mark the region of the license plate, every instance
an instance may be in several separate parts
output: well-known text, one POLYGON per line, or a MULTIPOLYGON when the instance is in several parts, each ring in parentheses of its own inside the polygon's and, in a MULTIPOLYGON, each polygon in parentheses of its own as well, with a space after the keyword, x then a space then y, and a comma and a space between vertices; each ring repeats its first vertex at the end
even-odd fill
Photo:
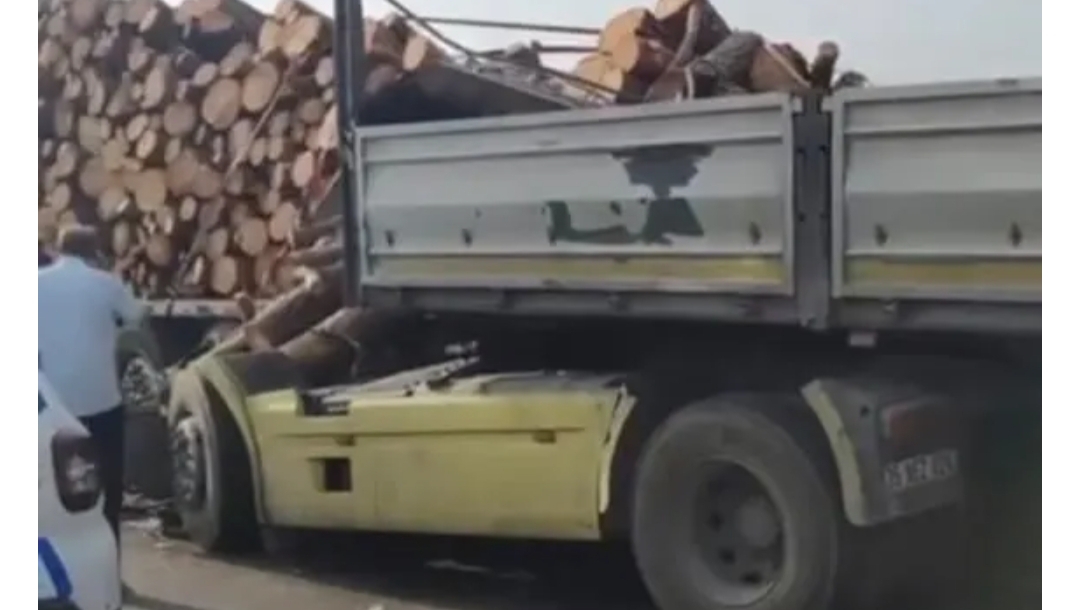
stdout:
POLYGON ((954 449, 945 449, 932 453, 922 454, 887 464, 884 471, 885 482, 889 490, 894 493, 901 492, 926 485, 951 479, 956 477, 959 471, 959 452, 954 449))

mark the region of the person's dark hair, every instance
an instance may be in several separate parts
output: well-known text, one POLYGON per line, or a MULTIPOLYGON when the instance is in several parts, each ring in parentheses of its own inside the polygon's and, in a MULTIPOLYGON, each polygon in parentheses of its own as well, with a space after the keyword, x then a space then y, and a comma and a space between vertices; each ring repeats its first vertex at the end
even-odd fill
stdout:
POLYGON ((57 250, 63 255, 77 257, 86 261, 97 261, 100 257, 101 253, 96 231, 92 228, 80 225, 74 225, 61 228, 57 241, 57 250))
POLYGON ((53 257, 42 242, 38 242, 38 264, 39 268, 47 266, 53 262, 53 257))

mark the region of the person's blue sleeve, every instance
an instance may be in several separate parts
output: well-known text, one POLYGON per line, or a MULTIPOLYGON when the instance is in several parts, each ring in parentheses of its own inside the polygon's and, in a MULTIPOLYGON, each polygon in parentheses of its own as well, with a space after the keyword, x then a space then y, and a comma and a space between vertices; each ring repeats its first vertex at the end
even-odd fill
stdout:
POLYGON ((112 285, 112 296, 114 314, 123 326, 134 326, 140 324, 145 315, 146 309, 142 302, 136 298, 129 288, 117 277, 109 275, 109 280, 112 285))

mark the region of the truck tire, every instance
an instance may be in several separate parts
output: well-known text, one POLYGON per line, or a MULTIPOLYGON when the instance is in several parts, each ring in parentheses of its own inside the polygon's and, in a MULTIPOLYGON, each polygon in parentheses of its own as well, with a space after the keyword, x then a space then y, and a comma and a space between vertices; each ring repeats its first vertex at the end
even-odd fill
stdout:
POLYGON ((157 341, 149 329, 128 329, 121 332, 117 338, 116 359, 122 399, 125 411, 124 472, 124 485, 126 490, 132 490, 145 498, 157 501, 167 499, 170 493, 169 478, 169 456, 166 449, 168 436, 167 427, 161 412, 168 386, 164 383, 164 369, 157 341))
POLYGON ((239 430, 228 411, 196 375, 184 375, 174 381, 170 421, 173 494, 175 508, 184 530, 192 542, 206 552, 236 552, 249 550, 257 546, 258 536, 249 456, 239 430))
POLYGON ((829 456, 814 445, 820 435, 796 398, 764 396, 723 396, 703 400, 674 413, 651 437, 639 462, 633 496, 631 540, 638 568, 655 602, 663 610, 820 610, 830 607, 840 569, 843 516, 835 495, 829 456))
POLYGON ((118 334, 116 344, 116 366, 125 406, 130 410, 151 411, 160 411, 164 397, 160 381, 164 376, 164 366, 157 340, 148 328, 126 329, 118 334))

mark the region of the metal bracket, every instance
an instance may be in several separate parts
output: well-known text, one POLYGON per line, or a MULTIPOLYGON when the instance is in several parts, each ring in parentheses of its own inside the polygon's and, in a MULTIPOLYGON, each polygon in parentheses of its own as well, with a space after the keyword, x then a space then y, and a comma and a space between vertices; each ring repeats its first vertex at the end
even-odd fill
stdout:
POLYGON ((819 94, 799 98, 793 118, 794 150, 794 242, 795 292, 799 323, 805 327, 819 331, 828 329, 831 321, 830 304, 830 244, 831 226, 829 202, 830 198, 830 153, 828 144, 831 132, 830 115, 822 110, 822 98, 819 94))

